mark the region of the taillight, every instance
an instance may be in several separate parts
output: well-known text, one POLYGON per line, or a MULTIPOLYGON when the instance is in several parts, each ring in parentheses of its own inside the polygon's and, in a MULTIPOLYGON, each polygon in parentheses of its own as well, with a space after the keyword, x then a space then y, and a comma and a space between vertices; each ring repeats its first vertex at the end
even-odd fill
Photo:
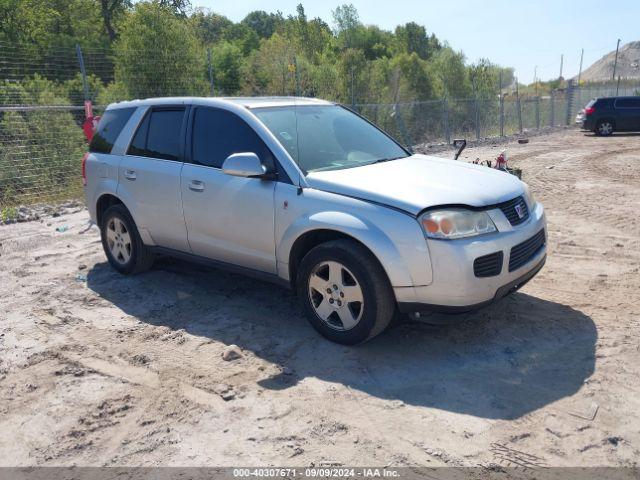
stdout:
POLYGON ((87 186, 86 169, 86 162, 90 152, 86 152, 83 157, 82 159, 81 166, 82 178, 83 186, 87 186))
POLYGON ((592 106, 593 107, 588 107, 584 109, 584 111, 585 115, 590 115, 594 113, 595 112, 595 108, 592 106))

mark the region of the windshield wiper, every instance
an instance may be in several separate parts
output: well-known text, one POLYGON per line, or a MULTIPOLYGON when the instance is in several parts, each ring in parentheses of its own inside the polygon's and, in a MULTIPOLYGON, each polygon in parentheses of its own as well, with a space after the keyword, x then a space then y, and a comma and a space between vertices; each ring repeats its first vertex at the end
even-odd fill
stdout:
POLYGON ((400 156, 396 157, 386 158, 379 159, 371 163, 374 164, 381 163, 395 160, 399 159, 408 158, 407 156, 400 156))

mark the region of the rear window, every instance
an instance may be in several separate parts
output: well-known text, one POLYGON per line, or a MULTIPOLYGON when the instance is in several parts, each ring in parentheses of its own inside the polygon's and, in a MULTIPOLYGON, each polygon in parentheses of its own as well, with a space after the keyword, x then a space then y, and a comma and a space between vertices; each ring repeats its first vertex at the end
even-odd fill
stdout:
POLYGON ((166 109, 154 110, 147 114, 144 120, 138 129, 132 141, 129 149, 127 153, 131 155, 170 160, 178 160, 180 157, 181 135, 184 112, 184 108, 178 109, 166 109))
POLYGON ((107 110, 103 115, 99 123, 90 145, 89 150, 95 153, 110 153, 117 138, 136 108, 124 108, 107 110))
POLYGON ((613 104, 613 99, 611 98, 604 98, 600 99, 597 99, 594 104, 594 106, 598 109, 608 109, 612 108, 613 104))
POLYGON ((616 108, 640 108, 640 97, 636 98, 630 97, 632 98, 621 98, 617 99, 615 104, 616 108))

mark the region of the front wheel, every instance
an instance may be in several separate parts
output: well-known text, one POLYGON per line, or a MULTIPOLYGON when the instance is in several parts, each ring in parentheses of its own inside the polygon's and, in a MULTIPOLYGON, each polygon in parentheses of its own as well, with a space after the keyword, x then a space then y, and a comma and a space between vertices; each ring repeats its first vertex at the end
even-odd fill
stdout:
POLYGON ((297 282, 297 292, 309 321, 316 330, 330 340, 342 344, 351 345, 363 342, 381 333, 389 324, 395 313, 395 299, 385 272, 375 257, 367 250, 353 241, 345 240, 335 240, 320 245, 312 249, 301 261, 297 282))
POLYGON ((597 124, 595 129, 595 133, 600 136, 608 136, 612 134, 614 130, 614 126, 612 120, 600 120, 597 124))

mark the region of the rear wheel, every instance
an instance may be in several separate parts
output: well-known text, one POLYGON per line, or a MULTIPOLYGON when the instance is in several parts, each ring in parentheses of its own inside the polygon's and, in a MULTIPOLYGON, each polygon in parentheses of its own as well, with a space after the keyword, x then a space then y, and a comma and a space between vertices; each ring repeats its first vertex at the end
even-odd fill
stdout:
POLYGON ((612 134, 614 130, 614 123, 610 120, 599 120, 595 128, 595 133, 600 136, 608 136, 612 134))
POLYGON ((312 249, 303 259, 300 265, 297 286, 299 298, 310 322, 318 332, 330 340, 342 344, 353 345, 370 339, 382 332, 389 324, 395 313, 395 299, 385 272, 372 254, 357 243, 347 240, 335 240, 320 245, 312 249))
POLYGON ((112 267, 121 273, 126 274, 138 273, 149 269, 154 263, 154 254, 142 242, 134 221, 127 209, 123 205, 119 204, 108 208, 102 217, 101 232, 102 245, 108 260, 112 267))

